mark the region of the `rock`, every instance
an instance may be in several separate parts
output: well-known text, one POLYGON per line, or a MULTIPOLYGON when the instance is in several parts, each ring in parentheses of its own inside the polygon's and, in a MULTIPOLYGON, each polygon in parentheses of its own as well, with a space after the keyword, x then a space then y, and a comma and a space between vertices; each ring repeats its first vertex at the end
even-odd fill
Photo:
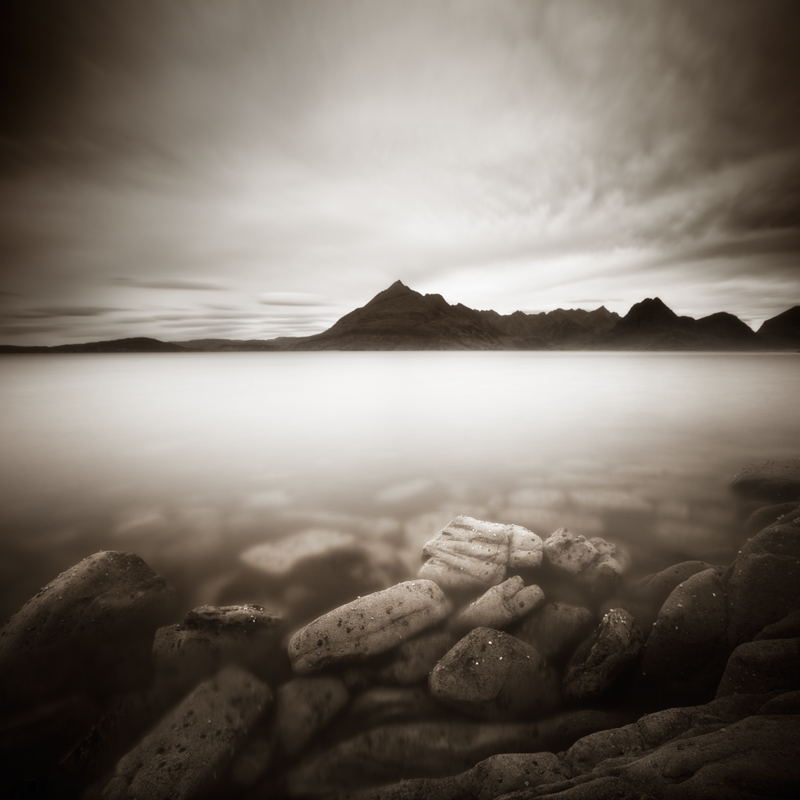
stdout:
POLYGON ((717 691, 717 697, 724 697, 731 694, 755 694, 781 690, 786 691, 800 689, 800 637, 791 639, 778 639, 744 643, 735 649, 729 659, 717 691))
POLYGON ((236 755, 230 770, 230 782, 234 787, 248 788, 256 784, 264 775, 272 762, 274 747, 271 738, 264 736, 254 736, 245 744, 240 753, 236 755))
POLYGON ((212 680, 202 683, 149 733, 118 763, 113 776, 101 794, 104 800, 157 800, 168 797, 178 800, 198 797, 209 792, 231 762, 236 751, 265 712, 271 701, 271 693, 268 686, 238 667, 226 667, 212 680))
POLYGON ((623 609, 612 609, 604 617, 597 629, 577 649, 568 662, 562 685, 565 698, 577 701, 584 701, 600 697, 608 691, 620 676, 637 661, 643 646, 643 636, 630 614, 623 609))
POLYGON ((273 578, 283 578, 288 576, 304 561, 324 559, 328 558, 338 551, 353 552, 358 546, 357 538, 352 534, 329 529, 312 529, 280 539, 259 544, 243 552, 240 557, 244 563, 273 578))
POLYGON ((542 560, 542 545, 540 537, 521 526, 480 521, 467 516, 459 516, 454 519, 423 547, 423 556, 426 560, 419 572, 420 577, 434 581, 446 590, 482 590, 500 583, 505 579, 508 568, 516 570, 539 567, 542 560))
POLYGON ((601 763, 591 771, 561 783, 542 788, 533 795, 521 792, 505 795, 503 800, 537 797, 564 800, 599 800, 603 798, 697 798, 795 797, 800 786, 800 760, 795 757, 800 747, 800 716, 751 716, 729 725, 701 727, 633 758, 613 758, 601 763))
POLYGON ((395 657, 390 664, 376 671, 375 676, 378 681, 406 686, 426 681, 431 671, 448 650, 456 644, 457 639, 453 634, 447 631, 434 630, 425 632, 402 643, 395 652, 395 657))
POLYGON ((595 617, 587 608, 560 602, 546 603, 542 609, 531 615, 510 631, 516 637, 530 645, 548 662, 559 662, 570 655, 577 645, 586 638, 595 626, 595 617))
POLYGON ((672 708, 645 715, 635 722, 621 727, 587 735, 574 743, 565 754, 564 763, 576 774, 585 774, 604 761, 643 753, 674 739, 695 728, 712 725, 730 724, 756 712, 764 705, 765 695, 741 695, 736 697, 718 699, 704 705, 672 708))
POLYGON ((780 460, 767 460, 755 462, 747 466, 735 476, 731 484, 733 491, 742 496, 776 503, 789 501, 800 497, 800 458, 780 460))
POLYGON ((238 664, 261 678, 275 680, 289 671, 281 640, 286 630, 282 619, 257 605, 237 605, 233 606, 201 606, 188 613, 183 624, 163 627, 156 632, 153 648, 154 665, 161 678, 178 687, 190 688, 200 681, 215 674, 226 664, 238 664))
POLYGON ((541 716, 555 709, 559 704, 558 677, 533 648, 512 636, 489 628, 476 628, 447 653, 432 671, 429 681, 430 690, 434 697, 446 706, 470 715, 486 719, 502 719, 541 716))
POLYGON ((101 551, 85 559, 57 577, 26 603, 10 620, 0 635, 0 704, 6 713, 77 692, 92 696, 107 695, 140 685, 150 678, 152 640, 156 629, 170 612, 173 593, 166 581, 135 555, 113 551, 101 551))
POLYGON ((426 686, 400 687, 377 686, 366 690, 356 695, 336 725, 336 734, 345 738, 359 733, 365 729, 390 722, 400 722, 404 723, 451 718, 453 715, 434 700, 426 686))
POLYGON ((663 604, 675 588, 693 575, 713 567, 710 563, 698 560, 691 560, 678 563, 655 574, 647 576, 638 582, 634 589, 634 594, 640 602, 641 610, 637 617, 637 621, 645 636, 649 635, 652 624, 656 619, 663 604))
POLYGON ((389 650, 418 633, 437 624, 451 612, 451 605, 437 585, 429 580, 418 580, 398 584, 388 589, 355 600, 320 617, 294 634, 289 643, 289 654, 294 670, 299 673, 310 673, 332 665, 365 660, 371 656, 389 650))
POLYGON ((782 519, 782 518, 798 509, 798 502, 791 502, 764 506, 754 511, 747 520, 744 525, 744 533, 748 538, 755 535, 765 528, 779 521, 791 521, 782 519))
POLYGON ((722 578, 726 591, 728 611, 728 641, 733 646, 751 640, 764 627, 780 620, 788 614, 800 608, 800 518, 788 523, 772 525, 747 541, 722 578))
POLYGON ((758 711, 759 714, 766 714, 770 715, 781 714, 787 714, 796 715, 800 714, 800 690, 784 693, 772 698, 763 705, 758 711))
POLYGON ((727 618, 725 594, 722 584, 715 570, 711 568, 695 574, 676 587, 662 607, 657 620, 645 646, 641 666, 643 672, 650 676, 683 680, 718 663, 721 672, 722 666, 721 660, 727 654, 727 618))
POLYGON ((274 732, 277 746, 287 757, 293 757, 300 753, 316 734, 328 725, 347 704, 349 700, 349 692, 341 679, 333 676, 313 676, 296 678, 281 686, 276 693, 274 732))
POLYGON ((453 631, 458 634, 463 634, 477 627, 485 627, 497 629, 504 629, 522 617, 531 613, 544 604, 544 594, 538 585, 525 586, 522 577, 515 576, 491 588, 480 597, 460 612, 451 625, 453 631))
POLYGON ((784 639, 800 637, 800 610, 797 610, 776 622, 766 626, 754 637, 753 641, 759 641, 769 639, 784 639))
POLYGON ((594 594, 605 597, 613 593, 628 565, 628 559, 622 550, 598 537, 588 540, 582 536, 576 536, 563 526, 549 536, 543 544, 544 557, 555 572, 571 578, 592 590, 594 594))
MULTIPOLYGON (((428 722, 386 725, 365 731, 301 762, 289 773, 284 788, 290 796, 328 796, 369 787, 379 787, 406 778, 439 778, 464 772, 490 756, 508 753, 536 753, 562 750, 581 736, 618 724, 619 716, 596 711, 577 711, 533 723, 428 722)), ((376 795, 364 794, 382 798, 394 797, 387 788, 381 788, 376 795)))

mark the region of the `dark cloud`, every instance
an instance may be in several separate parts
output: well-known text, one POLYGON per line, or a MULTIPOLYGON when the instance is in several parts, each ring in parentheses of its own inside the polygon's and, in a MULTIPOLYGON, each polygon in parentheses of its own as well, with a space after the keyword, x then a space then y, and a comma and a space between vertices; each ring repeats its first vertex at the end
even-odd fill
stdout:
POLYGON ((55 307, 24 309, 14 310, 3 314, 11 318, 24 319, 29 318, 36 319, 40 318, 65 317, 95 317, 118 311, 124 311, 125 309, 114 307, 88 306, 79 307, 55 307))

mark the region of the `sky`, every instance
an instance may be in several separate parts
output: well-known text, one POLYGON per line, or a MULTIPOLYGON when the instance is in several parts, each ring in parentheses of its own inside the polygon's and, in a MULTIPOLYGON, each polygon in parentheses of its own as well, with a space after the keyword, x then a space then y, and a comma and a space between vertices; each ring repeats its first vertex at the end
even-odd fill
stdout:
POLYGON ((448 302, 507 313, 604 306, 622 314, 642 298, 658 296, 678 313, 698 317, 725 309, 754 326, 800 302, 800 6, 795 0, 314 0, 80 0, 5 0, 0 31, 0 344, 55 344, 143 335, 173 341, 212 337, 243 339, 316 334, 399 279, 418 292, 442 294, 448 302))

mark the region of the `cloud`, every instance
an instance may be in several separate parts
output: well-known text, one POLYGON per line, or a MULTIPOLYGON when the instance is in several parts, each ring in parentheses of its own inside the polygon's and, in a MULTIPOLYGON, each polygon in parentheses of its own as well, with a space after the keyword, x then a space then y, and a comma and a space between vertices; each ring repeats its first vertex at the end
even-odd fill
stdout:
POLYGON ((112 283, 135 288, 156 289, 186 291, 228 291, 230 287, 228 287, 206 281, 186 279, 158 280, 144 280, 122 277, 116 277, 110 279, 112 283))

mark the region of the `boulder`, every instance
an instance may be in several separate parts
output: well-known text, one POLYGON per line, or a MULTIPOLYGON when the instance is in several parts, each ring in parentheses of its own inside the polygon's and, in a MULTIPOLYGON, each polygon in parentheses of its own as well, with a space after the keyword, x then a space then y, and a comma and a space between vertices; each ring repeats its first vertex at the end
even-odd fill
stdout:
POLYGON ((310 673, 333 665, 365 660, 374 655, 391 649, 424 630, 437 624, 450 613, 452 606, 436 584, 426 579, 401 583, 380 592, 359 598, 320 617, 294 634, 289 643, 288 651, 294 670, 298 673, 310 673))
POLYGON ((200 681, 215 674, 226 664, 238 664, 261 678, 276 680, 288 671, 288 663, 280 640, 285 634, 285 626, 281 618, 257 605, 237 605, 233 606, 202 606, 190 611, 182 624, 163 627, 156 632, 153 648, 153 661, 160 678, 177 687, 191 688, 200 681))
POLYGON ((274 731, 276 744, 282 753, 289 757, 293 757, 300 753, 316 734, 328 725, 332 720, 349 702, 349 692, 341 679, 334 676, 310 676, 296 678, 278 688, 276 693, 274 731))
POLYGON ((463 634, 478 627, 485 627, 497 629, 504 629, 519 619, 533 612, 544 604, 544 594, 539 586, 534 584, 526 587, 522 577, 515 576, 487 590, 484 594, 461 611, 450 625, 456 634, 463 634))
POLYGON ((778 690, 787 691, 800 689, 800 638, 766 640, 744 643, 735 649, 729 659, 717 691, 717 698, 733 694, 752 694, 765 693, 778 690))
POLYGON ((719 663, 721 672, 724 657, 727 653, 727 618, 725 593, 719 577, 714 569, 710 568, 692 576, 675 588, 662 607, 657 620, 645 646, 641 666, 643 672, 650 676, 680 680, 687 679, 712 665, 719 663))
POLYGON ((576 536, 563 526, 557 530, 544 541, 543 546, 544 557, 556 573, 572 579, 591 590, 593 594, 604 597, 613 593, 628 565, 628 557, 621 549, 599 537, 587 540, 584 536, 576 536))
POLYGON ((435 630, 424 632, 413 638, 403 642, 396 650, 393 660, 389 664, 375 672, 375 677, 378 681, 406 686, 427 681, 429 674, 438 662, 457 641, 456 637, 448 631, 435 630))
POLYGON ((752 498, 774 503, 779 503, 794 500, 800 497, 800 458, 780 460, 766 460, 755 462, 747 466, 734 477, 731 486, 734 492, 746 498, 752 498))
POLYGON ((575 711, 537 722, 499 723, 462 721, 395 724, 376 727, 358 734, 302 761, 288 774, 284 789, 290 796, 334 796, 371 787, 382 787, 375 793, 366 792, 357 797, 393 798, 386 784, 409 778, 439 778, 464 772, 490 756, 509 753, 537 753, 562 750, 583 735, 619 724, 619 716, 597 711, 575 711))
POLYGON ((561 602, 550 602, 538 611, 524 619, 519 625, 510 630, 513 635, 530 645, 548 662, 559 662, 568 657, 578 644, 586 638, 595 626, 595 617, 589 609, 561 602))
POLYGON ((219 780, 250 732, 266 711, 272 699, 269 687, 239 667, 226 667, 213 679, 203 683, 192 692, 127 754, 120 760, 102 794, 104 800, 154 800, 168 797, 179 800, 196 798, 208 793, 219 780))
POLYGON ((518 570, 538 567, 542 560, 542 541, 536 534, 518 525, 485 522, 466 516, 459 516, 454 519, 423 547, 423 557, 425 561, 419 573, 419 577, 434 581, 445 590, 483 590, 500 583, 506 578, 507 569, 518 570))
POLYGON ((796 610, 778 621, 766 626, 754 637, 753 641, 759 641, 769 639, 786 639, 800 637, 800 610, 796 610))
POLYGON ((515 637, 489 628, 477 628, 467 635, 446 654, 430 674, 429 684, 432 695, 444 705, 472 716, 488 719, 500 719, 542 716, 558 707, 560 700, 557 673, 549 667, 535 650, 515 637))
POLYGON ((737 557, 722 577, 727 597, 728 625, 728 639, 731 646, 752 640, 764 627, 780 620, 793 611, 800 609, 800 518, 787 523, 779 523, 766 528, 745 543, 737 557))
POLYGON ((623 609, 612 609, 606 614, 598 627, 577 649, 568 662, 562 684, 565 698, 575 701, 584 701, 598 698, 605 694, 623 673, 635 664, 643 647, 643 636, 631 615, 623 609))
POLYGON ((775 504, 762 507, 754 511, 746 521, 743 528, 745 534, 748 538, 755 535, 765 528, 779 521, 785 522, 792 521, 787 516, 798 510, 799 504, 795 501, 792 502, 775 504))
POLYGON ((14 615, 0 633, 0 704, 6 713, 62 696, 83 692, 91 696, 104 696, 143 684, 150 678, 152 641, 155 631, 172 611, 173 589, 138 556, 114 551, 101 551, 85 559, 60 575, 44 587, 14 615))

